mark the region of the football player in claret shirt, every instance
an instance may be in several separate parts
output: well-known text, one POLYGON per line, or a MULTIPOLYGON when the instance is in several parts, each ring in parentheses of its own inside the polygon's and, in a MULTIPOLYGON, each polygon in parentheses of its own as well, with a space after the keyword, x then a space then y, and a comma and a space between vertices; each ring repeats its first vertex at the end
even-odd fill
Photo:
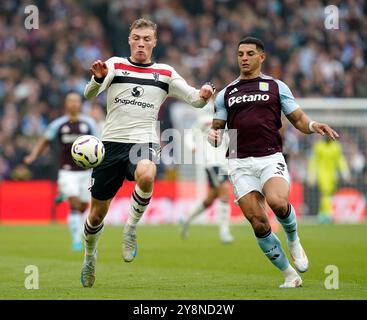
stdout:
POLYGON ((44 135, 37 143, 30 154, 25 157, 24 162, 29 165, 34 162, 39 155, 43 152, 51 140, 57 139, 60 146, 60 156, 58 178, 58 183, 59 193, 68 199, 70 210, 68 217, 68 223, 72 238, 72 250, 77 251, 82 250, 82 213, 86 210, 87 206, 90 201, 90 194, 89 190, 91 175, 91 170, 85 170, 75 164, 71 155, 71 147, 73 142, 81 135, 97 135, 95 121, 91 118, 80 114, 81 104, 81 97, 78 93, 72 92, 65 96, 65 115, 56 119, 49 124, 44 135))
POLYGON ((295 209, 288 201, 290 186, 290 178, 282 152, 282 141, 280 132, 282 111, 294 127, 306 134, 316 132, 323 136, 328 136, 332 139, 338 138, 338 134, 326 124, 310 120, 297 103, 288 86, 281 81, 265 75, 261 73, 261 66, 265 59, 264 43, 257 38, 247 37, 240 41, 237 48, 237 58, 241 76, 218 93, 215 103, 216 111, 207 139, 216 147, 221 141, 222 130, 228 125, 230 140, 227 153, 229 165, 229 175, 234 191, 236 199, 244 215, 249 221, 254 231, 258 244, 266 256, 283 274, 286 279, 281 288, 294 288, 302 285, 302 279, 288 261, 278 237, 272 232, 265 208, 265 201, 269 204, 287 235, 287 245, 296 268, 300 273, 308 270, 309 261, 301 245, 297 230, 297 225, 295 209))

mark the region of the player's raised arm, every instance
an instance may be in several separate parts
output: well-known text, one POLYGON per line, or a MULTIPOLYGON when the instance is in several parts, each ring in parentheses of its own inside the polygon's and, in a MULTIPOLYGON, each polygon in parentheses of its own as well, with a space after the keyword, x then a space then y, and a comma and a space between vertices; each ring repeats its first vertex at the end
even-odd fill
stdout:
POLYGON ((112 71, 111 73, 107 62, 104 62, 100 60, 97 60, 92 63, 90 70, 92 74, 92 78, 91 79, 86 86, 84 92, 84 96, 88 99, 95 97, 103 91, 107 87, 109 82, 112 77, 112 71))
POLYGON ((177 72, 173 70, 172 80, 171 81, 169 91, 170 89, 169 96, 177 98, 183 100, 194 107, 199 108, 203 108, 207 104, 209 100, 215 92, 215 88, 213 84, 209 83, 204 84, 199 90, 187 84, 187 83, 177 72))
POLYGON ((311 120, 300 107, 296 101, 291 91, 287 85, 283 82, 279 80, 275 80, 279 88, 279 92, 281 107, 281 109, 293 126, 303 133, 307 134, 311 134, 315 132, 323 136, 327 135, 334 140, 339 137, 338 133, 332 129, 329 125, 311 120))
POLYGON ((311 134, 315 132, 323 136, 327 135, 334 140, 340 137, 339 136, 338 133, 334 130, 327 124, 314 121, 310 120, 308 116, 304 112, 301 108, 299 108, 287 115, 287 117, 294 127, 306 134, 311 134))

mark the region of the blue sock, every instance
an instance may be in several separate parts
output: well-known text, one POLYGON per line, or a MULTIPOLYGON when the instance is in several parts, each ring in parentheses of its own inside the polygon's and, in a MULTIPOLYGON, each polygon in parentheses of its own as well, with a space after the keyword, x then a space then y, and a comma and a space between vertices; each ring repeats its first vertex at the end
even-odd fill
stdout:
POLYGON ((298 236, 297 229, 297 221, 294 207, 290 204, 288 204, 288 211, 285 217, 281 218, 277 217, 278 222, 279 221, 283 228, 286 233, 287 237, 289 241, 294 241, 296 240, 298 236))
POLYGON ((282 248, 281 243, 277 236, 270 230, 266 234, 262 235, 256 235, 257 242, 262 250, 270 261, 279 269, 283 271, 289 266, 289 262, 282 248))
POLYGON ((83 223, 82 222, 82 218, 80 214, 76 210, 72 210, 69 215, 68 218, 68 222, 69 228, 72 238, 72 242, 75 243, 81 243, 82 237, 82 227, 83 223))

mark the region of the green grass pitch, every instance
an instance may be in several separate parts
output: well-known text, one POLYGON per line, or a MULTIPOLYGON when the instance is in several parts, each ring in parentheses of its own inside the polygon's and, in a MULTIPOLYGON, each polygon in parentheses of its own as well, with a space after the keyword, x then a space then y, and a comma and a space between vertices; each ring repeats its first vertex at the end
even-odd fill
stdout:
MULTIPOLYGON (((292 289, 278 289, 283 280, 281 273, 272 266, 258 247, 252 231, 248 225, 237 225, 232 228, 236 242, 230 245, 223 245, 219 242, 217 228, 213 226, 192 226, 188 240, 182 240, 178 234, 178 226, 138 226, 138 256, 131 264, 124 263, 121 257, 122 228, 107 226, 100 240, 95 283, 93 288, 82 288, 80 281, 80 270, 83 258, 81 253, 71 252, 69 234, 66 226, 55 225, 45 226, 12 226, 0 225, 0 299, 131 299, 135 300, 156 299, 325 299, 367 299, 367 225, 300 225, 299 229, 303 244, 308 254, 310 265, 309 271, 302 275, 304 283, 302 288, 292 289), (25 269, 27 265, 36 265, 39 271, 39 290, 25 290, 24 283, 26 278, 25 269), (324 269, 329 265, 336 265, 339 271, 339 290, 327 290, 323 284, 327 276, 324 269)), ((277 233, 285 246, 285 234, 281 230, 277 233)))

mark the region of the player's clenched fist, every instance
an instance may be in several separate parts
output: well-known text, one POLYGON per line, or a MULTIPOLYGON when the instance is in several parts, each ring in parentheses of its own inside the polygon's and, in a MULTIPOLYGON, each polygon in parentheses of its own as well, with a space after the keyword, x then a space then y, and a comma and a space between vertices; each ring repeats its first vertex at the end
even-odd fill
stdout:
POLYGON ((199 94, 202 99, 206 100, 210 99, 211 96, 215 93, 215 89, 214 85, 210 83, 206 83, 201 87, 200 92, 199 94))
POLYGON ((108 72, 108 68, 105 62, 101 61, 102 60, 98 60, 94 62, 93 62, 92 66, 90 70, 95 77, 98 78, 102 78, 106 77, 108 72))
POLYGON ((211 128, 209 131, 208 136, 208 141, 212 146, 216 147, 220 146, 220 145, 222 141, 222 134, 220 129, 215 129, 211 128))

